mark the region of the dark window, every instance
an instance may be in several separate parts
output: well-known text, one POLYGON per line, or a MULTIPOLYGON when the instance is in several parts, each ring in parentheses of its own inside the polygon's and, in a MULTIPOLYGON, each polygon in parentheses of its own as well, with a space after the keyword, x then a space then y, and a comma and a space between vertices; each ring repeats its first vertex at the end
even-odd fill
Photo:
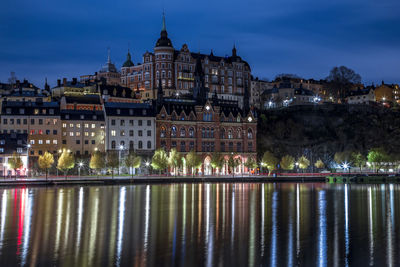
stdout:
POLYGON ((161 141, 161 147, 165 149, 166 147, 166 141, 161 141))
POLYGON ((147 126, 151 126, 151 120, 147 120, 147 126))
POLYGON ((30 153, 32 155, 34 155, 34 150, 31 150, 30 153))
POLYGON ((125 120, 120 120, 120 126, 124 126, 125 124, 125 120))
POLYGON ((150 149, 151 149, 151 141, 148 141, 147 144, 147 148, 150 149))
POLYGON ((141 126, 142 126, 142 120, 138 120, 138 125, 141 126))
POLYGON ((80 140, 76 140, 76 144, 80 144, 80 140))
POLYGON ((23 119, 23 124, 26 125, 27 125, 27 119, 23 119))
POLYGON ((114 119, 112 120, 111 121, 111 125, 114 126, 115 126, 116 123, 114 119))
POLYGON ((138 132, 138 136, 142 136, 143 134, 142 130, 139 130, 138 132))
POLYGON ((233 142, 229 142, 229 152, 232 152, 233 150, 233 142))
POLYGON ((181 146, 180 150, 181 152, 185 152, 186 150, 186 146, 185 141, 181 141, 181 146))
POLYGON ((66 140, 62 140, 62 144, 66 144, 67 143, 66 140))
POLYGON ((134 149, 134 143, 135 142, 131 141, 129 143, 129 149, 132 150, 134 149))
POLYGON ((35 120, 33 119, 31 119, 31 123, 29 124, 34 125, 35 124, 35 120))
POLYGON ((253 152, 253 144, 254 143, 250 142, 248 144, 248 150, 249 152, 253 152))
POLYGON ((20 125, 21 124, 21 120, 19 119, 17 119, 17 125, 20 125))
POLYGON ((147 136, 151 136, 151 130, 148 130, 147 132, 147 136))
POLYGON ((50 130, 46 130, 46 135, 50 135, 51 130, 50 132, 50 130))
POLYGON ((142 149, 143 146, 142 141, 139 141, 138 144, 138 148, 141 149, 142 149))
POLYGON ((221 142, 221 152, 225 152, 225 143, 223 142, 221 142))
POLYGON ((39 125, 42 125, 43 123, 43 119, 39 119, 39 125))
POLYGON ((129 124, 130 126, 134 126, 134 121, 133 120, 129 120, 129 124))
POLYGON ((132 130, 129 131, 129 136, 134 136, 134 131, 132 130))
POLYGON ((242 146, 240 142, 238 142, 237 145, 237 152, 242 152, 242 146))
POLYGON ((3 119, 3 124, 6 125, 7 123, 7 119, 3 119))
POLYGON ((53 135, 57 135, 57 130, 53 130, 53 135))
POLYGON ((80 155, 80 150, 77 150, 76 153, 78 155, 80 155))
POLYGON ((85 155, 88 155, 89 154, 87 150, 85 151, 85 155))
POLYGON ((171 144, 171 148, 176 148, 177 145, 176 141, 172 141, 171 144))
POLYGON ((111 148, 114 149, 116 148, 116 143, 117 142, 113 141, 111 143, 111 148))
POLYGON ((92 144, 94 145, 95 144, 95 140, 92 140, 92 144))
POLYGON ((193 150, 194 152, 194 143, 192 140, 189 144, 189 150, 193 150))
POLYGON ((39 150, 38 153, 40 155, 42 155, 42 150, 39 150))
POLYGON ((88 140, 85 140, 85 144, 88 144, 89 143, 88 140))

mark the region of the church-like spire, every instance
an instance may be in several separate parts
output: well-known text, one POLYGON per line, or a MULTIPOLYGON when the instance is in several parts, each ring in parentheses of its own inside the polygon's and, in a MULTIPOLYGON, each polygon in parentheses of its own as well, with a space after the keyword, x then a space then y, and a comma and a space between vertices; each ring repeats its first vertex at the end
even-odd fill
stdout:
POLYGON ((132 61, 130 51, 128 47, 128 49, 127 58, 123 65, 123 67, 129 67, 134 66, 134 63, 132 61))
POLYGON ((163 12, 162 23, 162 31, 166 31, 165 15, 165 14, 164 10, 163 12))
POLYGON ((172 44, 169 38, 168 39, 168 34, 166 28, 165 18, 165 14, 163 11, 162 24, 162 29, 160 34, 160 38, 157 40, 156 47, 172 47, 172 44))
POLYGON ((110 49, 108 46, 107 51, 107 63, 111 63, 110 54, 110 49))
POLYGON ((237 55, 237 51, 235 45, 235 43, 232 50, 232 57, 236 57, 237 55))

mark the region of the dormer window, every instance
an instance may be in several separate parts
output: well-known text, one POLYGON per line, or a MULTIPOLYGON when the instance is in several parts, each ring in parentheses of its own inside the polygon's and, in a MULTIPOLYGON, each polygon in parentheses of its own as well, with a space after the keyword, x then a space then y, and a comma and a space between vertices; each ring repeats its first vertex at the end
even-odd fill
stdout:
POLYGON ((120 109, 117 109, 117 114, 120 115, 120 109))
POLYGON ((80 119, 83 120, 84 119, 84 115, 80 115, 80 119))

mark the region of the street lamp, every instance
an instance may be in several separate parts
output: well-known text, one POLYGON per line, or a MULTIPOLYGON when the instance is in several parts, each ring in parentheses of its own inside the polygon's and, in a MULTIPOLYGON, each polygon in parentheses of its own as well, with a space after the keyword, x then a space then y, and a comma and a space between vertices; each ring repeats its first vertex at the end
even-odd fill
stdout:
POLYGON ((30 170, 29 165, 29 151, 31 147, 31 144, 27 144, 27 171, 26 169, 27 173, 27 177, 29 177, 29 168, 30 170))
POLYGON ((298 168, 299 164, 298 162, 295 163, 296 167, 296 172, 298 172, 298 168))
POLYGON ((120 175, 120 167, 121 153, 124 148, 123 144, 122 146, 121 144, 119 147, 119 153, 118 168, 118 175, 120 175))
POLYGON ((147 173, 149 174, 149 169, 150 163, 151 162, 147 161, 146 160, 145 165, 147 169, 147 173))
POLYGON ((80 179, 80 172, 82 166, 83 168, 84 163, 83 162, 79 162, 78 165, 78 174, 80 179))
POLYGON ((346 162, 344 162, 342 163, 342 167, 344 170, 348 169, 350 174, 350 164, 346 162))

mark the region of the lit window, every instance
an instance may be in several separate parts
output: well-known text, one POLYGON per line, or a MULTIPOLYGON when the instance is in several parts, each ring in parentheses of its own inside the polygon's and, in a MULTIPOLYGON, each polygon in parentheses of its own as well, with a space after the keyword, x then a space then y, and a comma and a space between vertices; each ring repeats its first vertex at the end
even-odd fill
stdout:
POLYGON ((95 132, 91 132, 91 136, 94 137, 95 136, 95 132))
POLYGON ((50 140, 46 140, 46 144, 50 144, 50 140))
POLYGON ((76 136, 80 136, 80 132, 76 132, 76 136))
POLYGON ((111 130, 111 136, 116 136, 116 131, 115 130, 111 130))
POLYGON ((91 127, 92 129, 95 128, 95 124, 92 124, 91 127))
POLYGON ((74 132, 70 132, 70 136, 74 136, 74 132))
POLYGON ((76 125, 77 128, 81 128, 81 124, 79 123, 77 124, 76 125))
POLYGON ((56 145, 57 144, 57 140, 55 138, 53 141, 54 142, 52 143, 56 145))
POLYGON ((35 144, 35 140, 30 140, 30 144, 35 144))
POLYGON ((38 140, 38 144, 43 144, 43 140, 38 140))
POLYGON ((64 122, 62 125, 63 128, 66 128, 67 126, 66 122, 65 124, 64 122))
POLYGON ((85 123, 84 128, 89 128, 89 124, 85 123))
POLYGON ((89 132, 85 132, 85 135, 86 137, 89 136, 89 132))
POLYGON ((69 127, 72 128, 74 127, 74 124, 72 123, 70 123, 69 127))

